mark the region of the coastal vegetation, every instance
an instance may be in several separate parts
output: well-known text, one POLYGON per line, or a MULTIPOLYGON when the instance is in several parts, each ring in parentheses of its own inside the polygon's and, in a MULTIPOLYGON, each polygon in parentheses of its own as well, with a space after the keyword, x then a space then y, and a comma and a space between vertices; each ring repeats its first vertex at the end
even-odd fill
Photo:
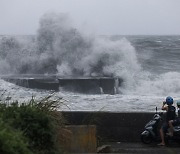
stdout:
POLYGON ((57 154, 62 153, 61 148, 59 143, 63 140, 63 128, 65 121, 64 116, 57 110, 63 103, 62 98, 57 98, 56 100, 52 100, 52 94, 40 100, 35 100, 32 96, 32 98, 29 102, 21 103, 17 101, 12 102, 7 104, 7 101, 1 100, 0 103, 0 153, 7 154, 11 153, 12 154, 57 154))

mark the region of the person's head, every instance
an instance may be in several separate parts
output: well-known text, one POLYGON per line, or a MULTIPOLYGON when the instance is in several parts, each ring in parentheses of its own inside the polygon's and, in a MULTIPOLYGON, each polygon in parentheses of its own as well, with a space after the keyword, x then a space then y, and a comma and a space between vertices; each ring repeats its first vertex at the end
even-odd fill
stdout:
POLYGON ((180 100, 178 100, 177 103, 177 107, 180 108, 180 100))
POLYGON ((168 105, 172 105, 173 103, 173 98, 169 96, 167 97, 166 98, 166 104, 168 105))

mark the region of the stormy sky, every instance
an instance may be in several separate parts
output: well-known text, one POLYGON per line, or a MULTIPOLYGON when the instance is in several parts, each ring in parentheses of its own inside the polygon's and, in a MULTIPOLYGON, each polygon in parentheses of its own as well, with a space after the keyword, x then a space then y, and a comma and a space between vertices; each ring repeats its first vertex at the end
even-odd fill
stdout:
POLYGON ((37 30, 39 26, 39 21, 41 17, 44 13, 51 12, 64 13, 68 14, 71 19, 73 24, 78 28, 86 31, 91 33, 95 33, 101 35, 168 35, 180 35, 180 0, 0 0, 0 35, 6 34, 13 35, 17 35, 36 34, 37 30))

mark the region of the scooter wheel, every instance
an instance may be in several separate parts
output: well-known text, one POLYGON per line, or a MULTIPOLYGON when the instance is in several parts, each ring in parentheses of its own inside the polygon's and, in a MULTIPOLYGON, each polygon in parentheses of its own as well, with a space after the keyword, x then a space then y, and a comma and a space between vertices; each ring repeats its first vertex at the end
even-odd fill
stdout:
POLYGON ((145 131, 147 132, 142 133, 141 137, 141 141, 146 144, 150 144, 151 143, 153 139, 149 132, 145 131))

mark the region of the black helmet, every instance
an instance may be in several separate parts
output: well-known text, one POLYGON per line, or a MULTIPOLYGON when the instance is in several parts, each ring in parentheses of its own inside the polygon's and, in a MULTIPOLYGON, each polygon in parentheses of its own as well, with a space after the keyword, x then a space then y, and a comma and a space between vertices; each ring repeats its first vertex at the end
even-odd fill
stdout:
POLYGON ((166 104, 168 105, 172 105, 173 103, 173 98, 169 96, 167 97, 166 98, 166 104))

